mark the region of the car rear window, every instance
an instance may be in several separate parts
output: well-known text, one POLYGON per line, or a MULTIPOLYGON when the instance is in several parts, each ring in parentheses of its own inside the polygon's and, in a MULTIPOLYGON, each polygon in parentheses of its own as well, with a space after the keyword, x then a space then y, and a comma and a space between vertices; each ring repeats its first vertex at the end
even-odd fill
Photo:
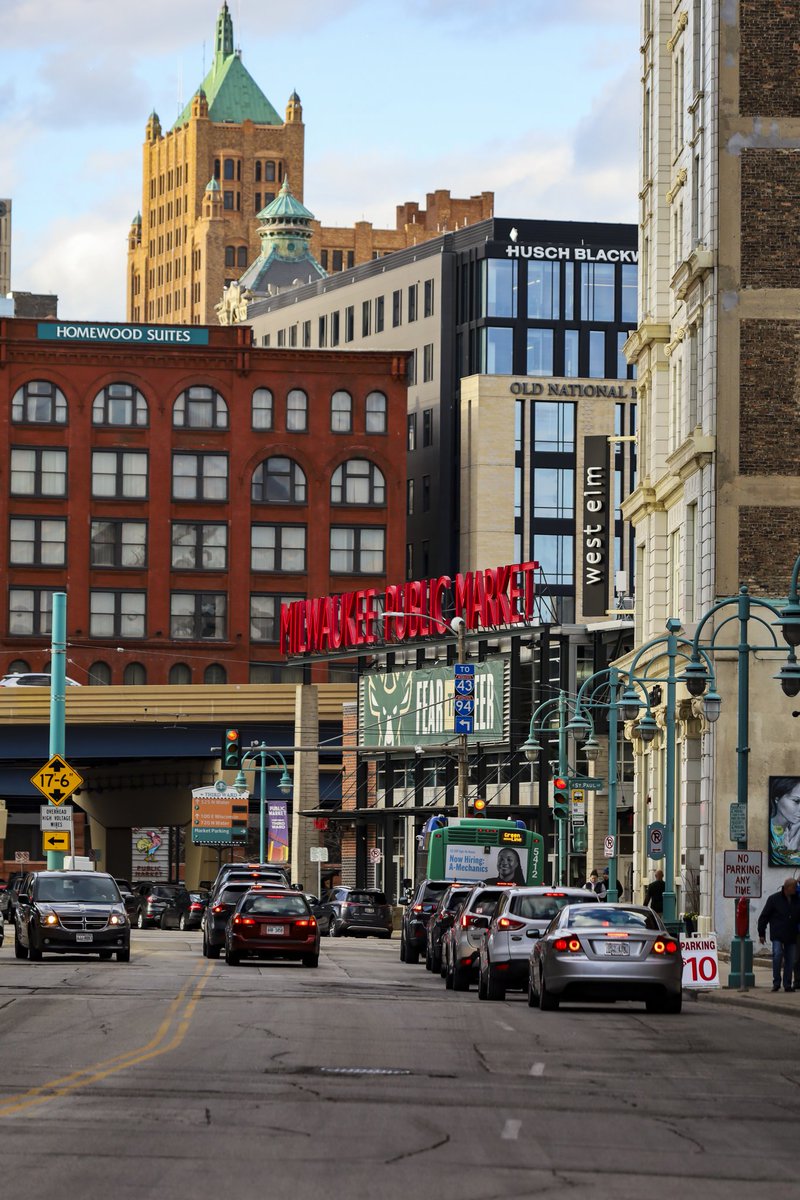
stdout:
POLYGON ((651 911, 610 909, 605 906, 598 905, 585 912, 578 910, 570 914, 568 921, 569 926, 573 928, 596 926, 620 928, 647 929, 652 930, 661 928, 651 911))
MULTIPOLYGON (((512 898, 509 911, 525 919, 551 919, 568 904, 584 903, 584 900, 564 895, 523 895, 512 898)), ((587 892, 586 897, 586 903, 592 904, 598 898, 587 892)))
POLYGON ((469 911, 481 915, 486 915, 493 916, 496 909, 500 898, 503 893, 500 891, 480 892, 469 905, 469 911))
POLYGON ((311 911, 303 894, 293 893, 285 895, 274 895, 250 896, 243 900, 239 912, 273 916, 305 916, 311 911))
POLYGON ((42 876, 37 880, 36 900, 47 903, 57 902, 104 903, 121 903, 121 898, 114 880, 93 877, 81 878, 49 878, 42 876))
POLYGON ((423 893, 420 899, 423 902, 439 898, 449 885, 446 881, 428 881, 425 885, 423 893))
POLYGON ((351 891, 346 898, 347 902, 371 905, 384 905, 387 903, 385 893, 375 891, 374 892, 366 891, 361 892, 351 891))
POLYGON ((448 898, 445 907, 447 912, 451 912, 458 908, 468 893, 468 889, 462 889, 453 892, 448 898))
POLYGON ((228 904, 236 903, 243 893, 250 890, 250 885, 245 882, 240 884, 234 884, 224 889, 219 898, 219 903, 228 904))

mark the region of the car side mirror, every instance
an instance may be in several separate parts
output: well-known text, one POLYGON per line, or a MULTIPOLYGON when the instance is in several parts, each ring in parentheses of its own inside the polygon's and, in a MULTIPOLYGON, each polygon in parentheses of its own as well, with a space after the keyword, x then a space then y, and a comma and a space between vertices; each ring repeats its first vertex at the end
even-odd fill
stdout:
POLYGON ((410 903, 410 898, 407 896, 401 896, 397 902, 402 906, 408 906, 410 903))

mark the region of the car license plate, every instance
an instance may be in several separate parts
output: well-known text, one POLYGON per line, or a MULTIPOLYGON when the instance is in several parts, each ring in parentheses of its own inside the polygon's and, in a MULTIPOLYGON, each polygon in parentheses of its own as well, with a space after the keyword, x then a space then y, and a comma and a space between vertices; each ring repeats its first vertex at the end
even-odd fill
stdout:
POLYGON ((93 943, 93 934, 89 933, 76 933, 76 942, 87 943, 93 943))
POLYGON ((606 943, 605 948, 605 954, 609 956, 628 957, 630 950, 629 945, 625 943, 606 943))
POLYGON ((267 925, 261 925, 261 931, 263 935, 270 936, 281 936, 284 932, 284 926, 280 925, 267 925))
POLYGON ((364 914, 368 915, 372 915, 376 912, 374 907, 364 906, 362 910, 364 914))

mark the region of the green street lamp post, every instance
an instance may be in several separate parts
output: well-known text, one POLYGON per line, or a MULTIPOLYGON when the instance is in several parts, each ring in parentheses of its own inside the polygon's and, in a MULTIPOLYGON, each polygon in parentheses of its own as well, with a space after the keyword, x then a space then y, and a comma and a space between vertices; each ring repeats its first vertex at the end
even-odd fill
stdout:
POLYGON ((263 744, 253 746, 242 754, 241 763, 232 787, 241 792, 246 792, 248 788, 245 772, 246 768, 257 771, 259 776, 259 863, 266 862, 266 773, 268 769, 281 770, 281 776, 277 788, 284 794, 292 794, 292 781, 283 755, 278 751, 271 750, 263 744))

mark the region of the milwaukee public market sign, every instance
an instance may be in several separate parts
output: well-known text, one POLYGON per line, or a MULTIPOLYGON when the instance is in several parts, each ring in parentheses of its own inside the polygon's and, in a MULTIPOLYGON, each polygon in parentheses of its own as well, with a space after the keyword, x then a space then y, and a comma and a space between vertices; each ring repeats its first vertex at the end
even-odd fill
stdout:
POLYGON ((371 588, 309 600, 300 600, 282 605, 280 621, 280 649, 282 654, 297 655, 338 651, 387 642, 400 642, 416 637, 441 636, 454 615, 463 618, 467 631, 504 628, 528 622, 534 614, 536 561, 470 572, 389 586, 382 590, 371 588), (449 617, 442 616, 445 602, 448 606, 449 617))
MULTIPOLYGON (((388 748, 440 745, 454 736, 454 676, 452 666, 370 673, 359 681, 359 726, 364 745, 388 748)), ((469 741, 504 742, 505 664, 498 660, 490 660, 483 663, 475 663, 475 688, 474 731, 469 741)))

